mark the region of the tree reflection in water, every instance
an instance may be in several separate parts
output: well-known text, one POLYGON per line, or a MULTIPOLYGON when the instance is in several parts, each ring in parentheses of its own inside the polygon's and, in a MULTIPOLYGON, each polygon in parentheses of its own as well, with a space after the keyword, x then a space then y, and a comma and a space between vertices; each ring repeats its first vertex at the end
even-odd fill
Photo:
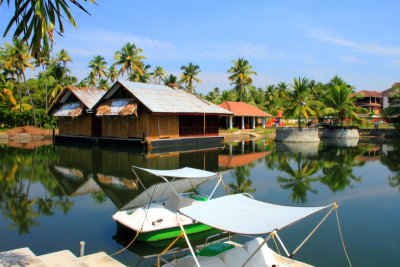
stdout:
POLYGON ((251 173, 251 169, 255 167, 255 163, 254 162, 244 166, 235 167, 234 170, 233 175, 236 183, 232 183, 228 184, 230 194, 243 193, 251 193, 256 191, 256 189, 252 188, 252 181, 253 180, 249 179, 251 173))
POLYGON ((289 196, 294 203, 303 204, 307 203, 307 194, 310 192, 317 195, 317 190, 313 189, 312 184, 319 181, 329 187, 332 192, 341 191, 348 187, 352 187, 353 182, 360 182, 362 178, 353 173, 354 168, 363 166, 366 163, 357 161, 357 158, 361 156, 369 149, 370 145, 359 145, 356 147, 346 147, 330 146, 326 147, 322 145, 315 154, 290 153, 290 151, 281 152, 276 151, 265 158, 265 166, 269 169, 276 169, 285 174, 277 177, 277 181, 282 189, 292 190, 289 196))
POLYGON ((3 217, 11 219, 10 229, 17 229, 19 234, 29 233, 32 226, 37 226, 41 223, 36 219, 41 215, 50 216, 54 215, 54 210, 58 208, 66 213, 70 211, 73 203, 69 198, 64 196, 64 194, 53 177, 49 176, 49 164, 55 160, 57 155, 52 146, 45 146, 28 150, 15 149, 4 145, 0 150, 0 157, 2 160, 0 164, 0 210, 3 217), (44 187, 46 192, 44 196, 33 196, 31 189, 31 183, 39 183, 44 187))
POLYGON ((388 167, 389 170, 395 174, 388 177, 388 182, 390 186, 394 187, 398 187, 399 193, 400 191, 400 143, 398 143, 393 146, 393 150, 389 151, 381 156, 380 161, 383 164, 388 167))

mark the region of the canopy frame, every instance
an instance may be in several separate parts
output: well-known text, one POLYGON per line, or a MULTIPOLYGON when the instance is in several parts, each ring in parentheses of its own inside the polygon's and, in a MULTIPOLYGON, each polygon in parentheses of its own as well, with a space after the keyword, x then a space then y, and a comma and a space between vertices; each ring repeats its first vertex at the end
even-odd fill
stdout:
MULTIPOLYGON (((307 236, 290 255, 282 241, 278 235, 278 231, 287 227, 288 226, 293 224, 307 217, 307 216, 300 219, 282 227, 272 230, 269 234, 261 243, 255 250, 245 261, 242 265, 242 267, 246 265, 257 253, 268 240, 272 238, 273 240, 276 236, 288 257, 292 258, 298 251, 310 238, 327 218, 334 210, 338 209, 338 205, 335 203, 328 205, 317 211, 309 215, 314 214, 331 207, 329 211, 325 215, 307 236)), ((184 228, 180 220, 178 215, 181 214, 194 219, 178 210, 176 214, 178 221, 179 226, 182 232, 186 242, 193 257, 197 266, 200 267, 200 265, 188 238, 184 228)), ((227 229, 220 229, 223 230, 227 229)), ((214 225, 208 225, 213 226, 214 225)))
MULTIPOLYGON (((188 179, 192 184, 191 179, 199 178, 201 177, 193 177, 173 176, 169 176, 157 174, 155 172, 159 172, 159 170, 156 170, 148 169, 136 166, 132 166, 132 171, 150 199, 150 204, 153 200, 153 197, 148 191, 146 187, 135 170, 141 170, 156 176, 160 178, 167 183, 172 190, 173 193, 179 198, 181 198, 179 194, 171 183, 172 182, 176 179, 179 178, 184 178, 188 179), (172 177, 172 181, 171 182, 166 178, 168 177, 172 177)), ((222 180, 222 175, 219 173, 215 173, 207 172, 215 175, 211 175, 202 177, 202 178, 213 177, 217 177, 217 182, 211 193, 207 198, 211 199, 222 180)), ((164 194, 166 190, 165 188, 162 194, 164 194)), ((191 168, 191 169, 198 170, 198 169, 191 168)), ((183 169, 179 169, 177 170, 181 170, 183 169)), ((169 170, 172 171, 174 170, 169 170)))

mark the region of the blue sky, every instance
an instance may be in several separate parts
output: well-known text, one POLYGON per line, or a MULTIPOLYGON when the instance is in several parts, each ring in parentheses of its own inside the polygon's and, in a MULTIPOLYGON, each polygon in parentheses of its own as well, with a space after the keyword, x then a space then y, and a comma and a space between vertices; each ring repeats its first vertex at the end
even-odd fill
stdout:
MULTIPOLYGON (((145 62, 153 66, 161 66, 169 73, 180 74, 180 67, 190 62, 199 65, 202 71, 200 77, 204 83, 197 85, 196 91, 205 93, 216 87, 223 89, 231 89, 226 72, 232 64, 231 61, 245 56, 258 74, 254 79, 254 85, 265 88, 267 84, 282 82, 292 83, 293 77, 304 76, 325 83, 336 74, 342 77, 349 83, 355 86, 357 91, 364 90, 384 90, 390 87, 392 83, 400 81, 400 40, 398 16, 400 9, 400 1, 391 0, 371 1, 367 0, 337 1, 310 0, 218 1, 145 1, 123 0, 114 1, 98 0, 98 6, 85 2, 85 6, 92 13, 91 17, 76 9, 73 13, 79 27, 66 26, 65 37, 56 37, 55 50, 66 49, 74 61, 70 66, 73 75, 82 78, 89 72, 88 63, 94 55, 100 54, 104 56, 108 64, 113 63, 113 54, 127 42, 132 42, 144 50, 145 62)), ((0 29, 2 33, 11 14, 10 10, 3 4, 0 11, 0 29)), ((9 41, 8 37, 1 41, 9 41)))

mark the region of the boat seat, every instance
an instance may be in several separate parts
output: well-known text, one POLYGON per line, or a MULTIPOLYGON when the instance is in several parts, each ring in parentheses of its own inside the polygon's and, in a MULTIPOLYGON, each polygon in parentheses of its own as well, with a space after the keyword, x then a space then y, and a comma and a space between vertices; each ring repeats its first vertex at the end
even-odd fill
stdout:
MULTIPOLYGON (((201 267, 225 267, 228 265, 225 265, 223 261, 217 256, 208 257, 204 256, 199 256, 201 257, 197 257, 199 263, 201 267)), ((195 263, 191 266, 196 267, 197 267, 197 265, 195 263)))
POLYGON ((165 203, 165 208, 166 208, 174 212, 183 207, 190 206, 195 200, 190 198, 180 197, 179 197, 175 194, 171 194, 165 203))
POLYGON ((194 256, 189 255, 175 260, 172 261, 172 262, 162 265, 162 267, 183 267, 192 266, 196 266, 195 261, 193 257, 194 256))
MULTIPOLYGON (((273 265, 278 266, 281 264, 277 262, 276 263, 275 258, 273 252, 268 246, 267 244, 264 244, 258 252, 252 258, 246 265, 246 266, 251 267, 266 266, 264 267, 272 267, 273 265)), ((256 238, 251 240, 244 244, 243 248, 246 250, 249 256, 256 250, 263 241, 263 239, 259 237, 256 238)))
POLYGON ((219 255, 218 256, 222 259, 226 266, 233 267, 238 267, 242 266, 242 265, 249 256, 248 252, 243 248, 239 247, 235 247, 219 255))

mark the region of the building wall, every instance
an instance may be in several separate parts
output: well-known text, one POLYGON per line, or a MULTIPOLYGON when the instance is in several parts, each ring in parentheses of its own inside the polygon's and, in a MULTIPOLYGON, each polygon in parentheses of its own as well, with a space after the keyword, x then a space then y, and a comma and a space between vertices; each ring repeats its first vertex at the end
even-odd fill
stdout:
POLYGON ((92 119, 91 115, 87 114, 74 118, 70 117, 60 117, 59 120, 59 134, 62 135, 83 136, 92 136, 92 119))
POLYGON ((177 115, 152 115, 146 112, 138 113, 138 118, 132 115, 128 116, 102 116, 102 137, 127 138, 147 138, 151 139, 172 138, 178 138, 178 127, 179 127, 177 115))

